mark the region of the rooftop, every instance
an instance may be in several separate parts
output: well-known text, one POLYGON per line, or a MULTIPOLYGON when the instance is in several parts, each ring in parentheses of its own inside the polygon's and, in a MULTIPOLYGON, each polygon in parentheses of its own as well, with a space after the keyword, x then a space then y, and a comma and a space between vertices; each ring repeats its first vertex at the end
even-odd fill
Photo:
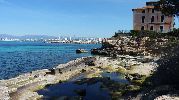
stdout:
POLYGON ((154 1, 146 2, 146 6, 152 6, 156 5, 158 0, 154 1))
POLYGON ((154 1, 146 2, 146 6, 141 8, 136 8, 132 9, 132 11, 135 10, 140 10, 149 9, 153 9, 154 8, 154 4, 155 6, 158 0, 156 0, 154 1))

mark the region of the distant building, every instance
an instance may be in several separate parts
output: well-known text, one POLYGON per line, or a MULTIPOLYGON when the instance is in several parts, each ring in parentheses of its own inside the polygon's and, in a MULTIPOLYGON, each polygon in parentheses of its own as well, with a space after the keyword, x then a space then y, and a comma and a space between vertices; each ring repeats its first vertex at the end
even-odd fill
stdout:
POLYGON ((162 33, 168 32, 172 30, 173 30, 174 26, 174 16, 167 16, 163 15, 161 11, 156 11, 154 8, 154 4, 155 6, 156 2, 146 2, 146 6, 145 7, 132 9, 133 13, 133 29, 136 30, 147 30, 159 32, 164 32, 162 33))

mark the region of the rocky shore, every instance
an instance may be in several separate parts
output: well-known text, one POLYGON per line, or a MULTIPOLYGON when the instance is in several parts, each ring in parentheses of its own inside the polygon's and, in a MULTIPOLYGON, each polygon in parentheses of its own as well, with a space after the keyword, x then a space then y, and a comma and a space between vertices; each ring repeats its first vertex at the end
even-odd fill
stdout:
MULTIPOLYGON (((178 99, 178 96, 172 96, 155 94, 155 91, 162 91, 161 87, 155 89, 150 95, 150 90, 148 86, 152 86, 152 82, 146 81, 155 73, 159 66, 161 66, 161 62, 158 62, 166 51, 170 51, 172 46, 169 46, 169 39, 162 38, 158 38, 152 39, 148 37, 137 38, 129 37, 124 37, 111 38, 103 41, 102 47, 97 49, 93 49, 92 52, 94 54, 103 55, 105 56, 97 56, 81 58, 71 61, 65 64, 61 64, 56 67, 52 69, 46 69, 30 72, 11 79, 5 80, 0 80, 0 100, 37 100, 45 98, 37 93, 38 90, 41 90, 49 86, 53 86, 55 84, 59 84, 71 81, 77 84, 91 84, 100 83, 100 89, 107 90, 112 100, 124 99, 131 100, 137 100, 141 99, 146 96, 148 96, 144 99, 150 99, 150 98, 154 99, 159 100, 170 98, 178 99)), ((86 90, 78 91, 80 90, 75 90, 79 95, 77 100, 84 97, 86 93, 86 90)), ((74 100, 75 97, 72 99, 69 97, 58 97, 63 100, 69 99, 74 100)), ((167 91, 171 89, 166 87, 167 91)))
POLYGON ((33 97, 33 100, 41 97, 35 91, 40 89, 44 87, 45 85, 49 84, 53 84, 57 83, 61 81, 65 81, 78 74, 85 68, 87 70, 89 69, 95 58, 93 57, 88 57, 86 58, 80 58, 69 62, 65 64, 62 64, 56 67, 57 68, 49 69, 39 70, 24 74, 14 78, 6 80, 0 80, 0 100, 6 100, 10 99, 15 100, 32 100, 33 97))
POLYGON ((67 81, 72 78, 77 76, 84 72, 86 73, 84 78, 88 78, 101 77, 101 73, 106 72, 110 73, 113 72, 125 73, 127 79, 133 80, 134 76, 131 75, 138 73, 140 75, 145 75, 147 76, 151 74, 156 67, 157 65, 153 62, 148 62, 142 63, 143 60, 148 59, 152 59, 154 58, 141 56, 134 57, 127 55, 123 55, 125 56, 119 56, 115 59, 110 57, 98 57, 100 56, 94 57, 80 58, 69 62, 65 64, 62 64, 52 69, 47 69, 35 71, 18 76, 18 77, 7 80, 1 80, 0 83, 0 89, 1 93, 0 96, 2 100, 6 100, 10 99, 15 100, 32 100, 38 99, 44 97, 40 95, 39 96, 37 92, 36 91, 41 89, 47 85, 50 84, 55 84, 61 82, 67 81))

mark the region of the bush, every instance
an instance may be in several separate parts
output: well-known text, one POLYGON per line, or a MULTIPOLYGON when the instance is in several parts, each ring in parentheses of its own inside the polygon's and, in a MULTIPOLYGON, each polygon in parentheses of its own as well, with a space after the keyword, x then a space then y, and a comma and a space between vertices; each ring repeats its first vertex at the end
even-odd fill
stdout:
POLYGON ((179 37, 179 27, 178 29, 174 29, 173 31, 166 33, 157 32, 153 31, 143 30, 145 31, 137 30, 130 30, 130 32, 121 30, 122 31, 115 32, 115 35, 112 37, 124 36, 128 36, 129 35, 133 37, 144 37, 157 38, 158 37, 159 38, 164 37, 168 36, 166 37, 172 37, 170 36, 175 37, 179 37))
POLYGON ((117 31, 119 32, 115 32, 115 35, 111 37, 115 37, 115 38, 119 36, 127 36, 131 34, 132 33, 127 31, 121 30, 117 31))
POLYGON ((166 85, 176 86, 179 90, 179 50, 178 52, 179 47, 179 46, 177 47, 174 48, 176 49, 170 50, 170 53, 166 56, 168 57, 165 57, 162 59, 158 61, 159 65, 159 68, 158 66, 157 70, 151 78, 152 78, 152 82, 155 86, 166 85))
POLYGON ((156 32, 154 31, 145 31, 147 30, 144 31, 134 30, 129 31, 131 32, 131 36, 134 37, 150 37, 151 38, 162 37, 166 35, 165 33, 156 32))
POLYGON ((170 36, 179 37, 179 27, 178 29, 174 29, 173 31, 167 33, 167 36, 170 36))
POLYGON ((132 37, 140 36, 139 35, 140 31, 136 30, 131 30, 130 32, 132 37))

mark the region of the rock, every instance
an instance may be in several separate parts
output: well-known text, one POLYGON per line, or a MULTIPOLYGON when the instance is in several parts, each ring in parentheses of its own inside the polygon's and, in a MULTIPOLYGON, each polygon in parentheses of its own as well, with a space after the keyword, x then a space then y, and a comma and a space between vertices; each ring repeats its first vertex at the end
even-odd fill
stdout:
POLYGON ((55 69, 51 68, 53 69, 49 69, 49 72, 46 72, 46 74, 55 75, 55 69))
POLYGON ((91 54, 96 55, 108 55, 108 52, 104 49, 96 48, 91 50, 91 54))
POLYGON ((74 92, 78 94, 80 96, 86 96, 86 89, 82 89, 80 90, 75 90, 74 92))
POLYGON ((82 69, 81 72, 82 73, 86 72, 86 70, 84 69, 82 69))
POLYGON ((112 92, 110 93, 113 99, 116 99, 120 97, 121 95, 122 97, 122 93, 120 92, 112 92))
POLYGON ((131 75, 133 78, 133 80, 138 80, 143 76, 137 73, 134 74, 131 74, 131 75))
POLYGON ((66 96, 62 96, 58 98, 54 98, 52 99, 59 100, 68 100, 70 99, 66 96))
POLYGON ((8 91, 8 87, 4 86, 0 86, 0 100, 9 100, 10 98, 8 91))
POLYGON ((54 84, 48 84, 44 87, 47 88, 53 85, 54 84))
POLYGON ((128 74, 124 77, 127 79, 131 81, 132 79, 133 81, 133 76, 132 76, 129 74, 128 74))
POLYGON ((91 66, 95 66, 96 65, 95 60, 96 62, 96 58, 88 58, 90 59, 86 59, 85 64, 86 65, 91 66))
POLYGON ((179 100, 179 97, 174 97, 176 96, 173 97, 169 95, 164 95, 160 96, 154 99, 155 100, 179 100))
POLYGON ((69 100, 83 100, 83 97, 79 96, 76 96, 69 98, 69 100))
POLYGON ((83 49, 78 49, 77 48, 76 53, 86 53, 89 52, 83 49))

